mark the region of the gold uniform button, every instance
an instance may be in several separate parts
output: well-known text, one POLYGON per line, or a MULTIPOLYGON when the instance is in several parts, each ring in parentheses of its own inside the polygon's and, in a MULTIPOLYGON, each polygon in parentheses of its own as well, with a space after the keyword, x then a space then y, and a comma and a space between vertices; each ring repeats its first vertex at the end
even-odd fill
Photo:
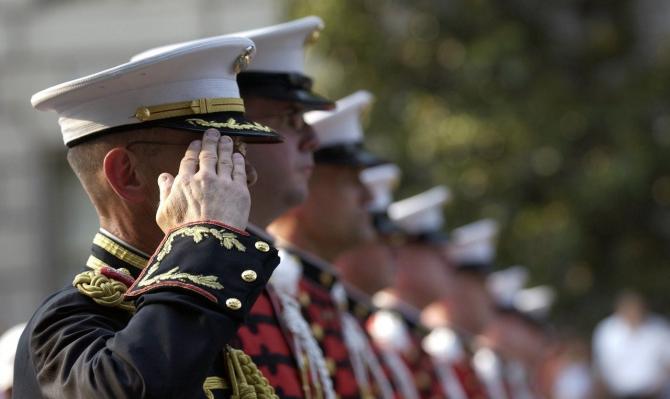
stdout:
POLYGON ((255 244, 255 248, 260 251, 263 252, 267 252, 271 249, 270 248, 269 244, 263 241, 257 241, 255 244))
POLYGON ((331 376, 334 376, 337 370, 337 368, 335 360, 331 358, 326 358, 326 367, 328 371, 331 376))
POLYGON ((311 299, 309 294, 304 292, 301 292, 298 297, 299 301, 302 306, 307 306, 311 303, 311 299))
POLYGON ((242 272, 241 277, 245 282, 254 282, 257 278, 257 274, 255 271, 251 270, 246 270, 242 272))
POLYGON ((416 384, 419 389, 426 389, 430 387, 431 381, 431 377, 424 371, 420 371, 415 374, 414 379, 415 377, 416 384))
POLYGON ((319 279, 322 285, 326 286, 330 286, 332 283, 334 279, 333 275, 327 272, 322 272, 319 277, 319 279))
POLYGON ((242 304, 240 300, 236 298, 230 298, 226 300, 226 306, 230 309, 235 310, 239 310, 242 306, 242 304))
POLYGON ((314 337, 319 341, 323 339, 324 335, 324 331, 322 327, 320 325, 316 324, 312 324, 311 327, 312 332, 314 337))

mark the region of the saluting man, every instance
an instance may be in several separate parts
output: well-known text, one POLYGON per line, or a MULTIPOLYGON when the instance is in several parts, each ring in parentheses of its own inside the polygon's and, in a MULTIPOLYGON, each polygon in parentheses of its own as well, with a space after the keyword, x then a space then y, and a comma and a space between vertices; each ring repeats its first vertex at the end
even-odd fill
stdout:
POLYGON ((36 109, 56 111, 68 153, 68 161, 95 206, 101 224, 84 271, 74 278, 73 284, 48 297, 31 318, 20 341, 16 359, 14 398, 204 398, 223 397, 222 377, 229 381, 228 389, 236 394, 253 392, 276 397, 245 354, 227 347, 278 263, 277 253, 268 243, 246 232, 250 201, 243 152, 243 141, 278 142, 278 135, 269 128, 246 119, 234 75, 250 61, 254 51, 253 41, 239 36, 215 39, 204 46, 187 46, 131 62, 41 91, 31 98, 36 109), (244 277, 252 273, 258 278, 251 281, 244 277))
MULTIPOLYGON (((234 34, 247 37, 255 42, 258 52, 253 63, 237 77, 247 114, 275 129, 281 136, 281 143, 271 145, 259 144, 248 147, 247 157, 254 164, 259 180, 251 189, 251 230, 269 242, 273 239, 265 232, 265 227, 274 219, 290 208, 300 204, 307 196, 309 179, 313 168, 313 155, 317 142, 314 132, 303 120, 304 111, 333 108, 334 103, 312 91, 312 79, 305 73, 305 47, 315 42, 324 26, 323 21, 318 17, 310 16, 285 23, 234 34)), ((307 323, 287 300, 282 284, 271 284, 268 290, 263 292, 252 309, 233 344, 250 356, 281 398, 334 397, 332 380, 326 369, 324 357, 307 323)), ((178 44, 152 50, 136 56, 138 58, 183 45, 178 44)), ((205 45, 216 37, 194 41, 189 44, 205 45)), ((249 274, 248 279, 256 278, 249 274)))

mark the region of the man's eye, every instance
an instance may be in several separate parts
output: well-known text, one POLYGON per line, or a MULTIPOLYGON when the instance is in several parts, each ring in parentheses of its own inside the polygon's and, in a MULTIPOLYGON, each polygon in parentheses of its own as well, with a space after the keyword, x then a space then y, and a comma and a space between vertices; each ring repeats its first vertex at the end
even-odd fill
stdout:
POLYGON ((303 117, 301 113, 294 113, 289 116, 289 122, 288 122, 290 127, 296 130, 301 130, 303 129, 305 124, 304 121, 303 117))

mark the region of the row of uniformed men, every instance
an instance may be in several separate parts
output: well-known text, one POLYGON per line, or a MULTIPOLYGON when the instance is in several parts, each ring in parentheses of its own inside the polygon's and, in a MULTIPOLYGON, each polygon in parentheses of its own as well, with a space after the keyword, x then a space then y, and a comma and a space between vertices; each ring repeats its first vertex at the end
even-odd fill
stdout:
MULTIPOLYGON (((484 332, 493 310, 485 282, 494 257, 495 222, 485 220, 454 230, 448 242, 443 234, 442 206, 450 196, 441 186, 394 204, 391 193, 399 178, 399 169, 365 150, 360 115, 373 99, 369 92, 357 92, 334 103, 314 93, 304 67, 304 46, 316 40, 324 24, 318 17, 308 17, 280 25, 157 48, 135 56, 128 63, 41 91, 32 98, 35 108, 57 112, 69 160, 100 215, 101 224, 84 271, 75 277, 73 284, 46 299, 29 322, 16 352, 15 398, 165 397, 310 398, 531 398, 522 367, 509 374, 492 345, 476 351, 473 337, 484 332), (203 210, 194 217, 172 215, 220 194, 205 194, 209 175, 233 182, 241 175, 250 184, 250 212, 242 192, 238 214, 212 217, 203 210), (176 199, 170 194, 186 185, 185 195, 176 199), (232 150, 246 155, 246 169, 232 150), (159 177, 159 193, 152 184, 159 177)), ((224 198, 237 192, 223 190, 224 198)))

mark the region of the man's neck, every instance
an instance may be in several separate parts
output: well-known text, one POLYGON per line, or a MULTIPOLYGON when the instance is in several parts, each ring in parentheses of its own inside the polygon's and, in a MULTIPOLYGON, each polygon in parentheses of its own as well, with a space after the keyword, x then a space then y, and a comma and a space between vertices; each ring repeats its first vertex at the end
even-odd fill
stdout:
POLYGON ((155 223, 140 225, 133 223, 133 218, 112 218, 100 217, 100 227, 116 237, 122 240, 131 246, 136 248, 141 251, 149 254, 153 253, 164 236, 164 234, 155 223))
POLYGON ((308 229, 301 225, 298 220, 293 214, 284 215, 273 222, 267 229, 271 234, 291 245, 299 249, 315 255, 332 264, 341 251, 335 249, 332 245, 328 245, 325 240, 319 237, 308 229))

